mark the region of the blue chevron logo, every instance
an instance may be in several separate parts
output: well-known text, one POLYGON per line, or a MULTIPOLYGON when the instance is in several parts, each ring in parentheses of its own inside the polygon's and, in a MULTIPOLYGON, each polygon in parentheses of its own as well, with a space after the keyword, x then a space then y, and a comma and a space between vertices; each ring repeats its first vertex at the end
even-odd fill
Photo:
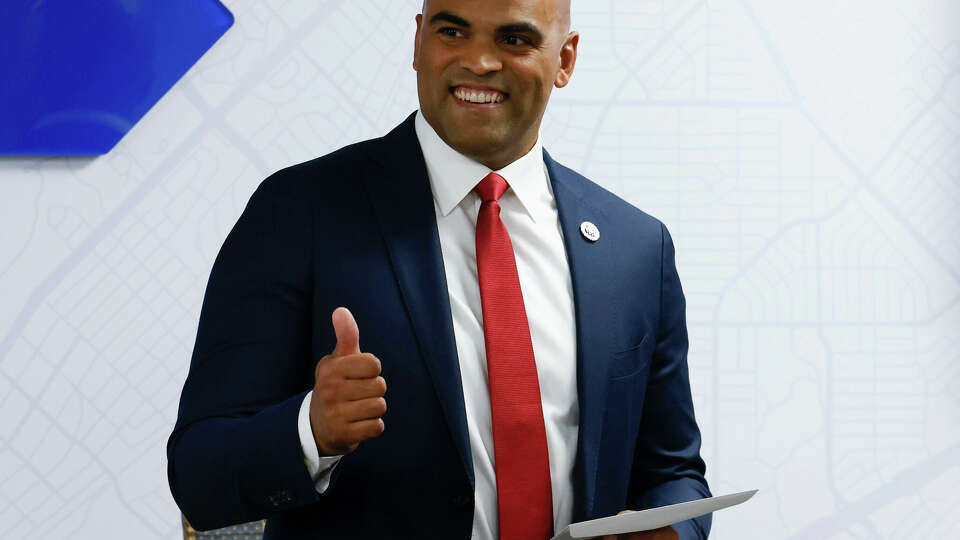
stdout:
POLYGON ((4 0, 0 13, 0 35, 5 43, 0 48, 0 155, 95 155, 107 153, 211 46, 231 27, 234 21, 232 13, 217 0, 4 0))

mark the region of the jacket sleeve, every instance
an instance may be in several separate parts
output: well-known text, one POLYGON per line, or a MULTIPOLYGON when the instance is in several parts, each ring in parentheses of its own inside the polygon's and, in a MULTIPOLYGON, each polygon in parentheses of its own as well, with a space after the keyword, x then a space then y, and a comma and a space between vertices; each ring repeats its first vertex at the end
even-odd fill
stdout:
MULTIPOLYGON (((661 272, 660 315, 649 380, 644 402, 640 431, 636 447, 628 500, 632 508, 638 510, 693 500, 711 496, 705 477, 705 465, 700 456, 700 434, 694 415, 687 364, 688 339, 685 315, 685 301, 675 263, 675 251, 671 236, 661 222, 661 272)), ((711 514, 674 524, 681 540, 708 538, 711 523, 711 514)))
MULTIPOLYGON (((298 413, 304 397, 313 385, 314 355, 312 349, 312 218, 302 198, 289 193, 291 178, 279 172, 260 184, 220 249, 207 283, 189 372, 182 391, 177 422, 167 444, 168 478, 174 499, 194 528, 204 530, 261 519, 275 513, 324 500, 327 496, 318 493, 304 463, 298 430, 298 413)), ((332 470, 332 484, 341 467, 332 470)))

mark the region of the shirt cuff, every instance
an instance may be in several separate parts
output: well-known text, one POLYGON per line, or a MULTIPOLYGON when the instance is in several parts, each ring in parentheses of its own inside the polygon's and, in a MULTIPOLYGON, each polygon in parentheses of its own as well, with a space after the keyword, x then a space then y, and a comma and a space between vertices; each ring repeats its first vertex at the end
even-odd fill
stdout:
POLYGON ((330 476, 333 470, 343 455, 329 456, 320 456, 311 428, 309 414, 312 395, 312 389, 305 396, 301 404, 298 417, 298 432, 305 466, 315 485, 317 492, 322 494, 329 486, 330 476))

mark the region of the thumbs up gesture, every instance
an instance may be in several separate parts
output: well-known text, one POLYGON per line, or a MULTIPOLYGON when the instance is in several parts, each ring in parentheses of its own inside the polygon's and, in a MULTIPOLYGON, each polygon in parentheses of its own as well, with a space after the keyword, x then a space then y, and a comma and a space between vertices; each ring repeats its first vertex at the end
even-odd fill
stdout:
POLYGON ((332 320, 337 340, 337 344, 332 353, 321 358, 315 368, 315 382, 310 405, 310 424, 320 456, 345 454, 354 451, 362 441, 379 435, 386 429, 381 416, 386 412, 386 383, 381 374, 381 363, 373 354, 360 352, 358 326, 351 312, 342 306, 333 311, 332 320))

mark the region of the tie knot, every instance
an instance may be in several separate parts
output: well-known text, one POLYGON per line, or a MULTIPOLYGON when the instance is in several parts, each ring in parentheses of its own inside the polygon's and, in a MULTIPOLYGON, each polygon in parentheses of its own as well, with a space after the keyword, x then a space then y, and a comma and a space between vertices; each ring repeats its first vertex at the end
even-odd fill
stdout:
POLYGON ((498 174, 491 171, 474 189, 478 194, 483 202, 495 202, 499 199, 509 186, 506 180, 498 174))

